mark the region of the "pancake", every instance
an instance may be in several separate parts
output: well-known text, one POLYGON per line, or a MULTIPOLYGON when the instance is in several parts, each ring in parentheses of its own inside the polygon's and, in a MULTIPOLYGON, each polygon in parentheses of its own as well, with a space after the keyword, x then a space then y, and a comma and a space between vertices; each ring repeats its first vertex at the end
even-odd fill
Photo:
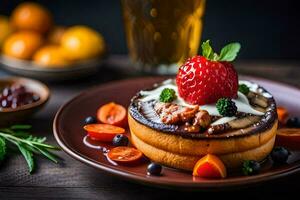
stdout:
MULTIPOLYGON (((250 113, 243 113, 234 119, 222 118, 217 118, 206 131, 196 133, 187 131, 184 124, 165 124, 159 121, 159 117, 155 117, 155 110, 151 110, 152 101, 145 101, 145 92, 140 92, 133 98, 128 110, 128 119, 132 143, 148 157, 153 161, 168 166, 185 170, 192 170, 196 162, 203 156, 207 154, 213 154, 218 156, 228 168, 235 168, 240 166, 244 160, 251 160, 262 161, 271 151, 274 145, 277 127, 277 120, 276 105, 274 99, 271 94, 262 87, 250 82, 245 82, 250 86, 251 92, 247 97, 249 105, 246 106, 251 107, 250 113), (154 115, 150 116, 151 114, 153 111, 154 115)), ((160 87, 166 83, 161 83, 146 91, 152 91, 160 87)), ((214 114, 214 110, 209 109, 209 106, 199 106, 204 108, 208 108, 210 114, 214 114)), ((243 96, 241 101, 246 101, 243 96)))

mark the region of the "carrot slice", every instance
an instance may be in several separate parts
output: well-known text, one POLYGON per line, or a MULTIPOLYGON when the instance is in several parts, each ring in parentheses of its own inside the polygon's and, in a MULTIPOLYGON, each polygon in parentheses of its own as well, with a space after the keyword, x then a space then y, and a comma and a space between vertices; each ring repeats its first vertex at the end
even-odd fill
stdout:
POLYGON ((285 125, 288 118, 288 114, 289 115, 287 110, 283 107, 277 107, 277 111, 278 117, 279 122, 284 125, 284 123, 285 125))
POLYGON ((97 119, 103 123, 119 126, 124 127, 127 125, 127 112, 125 108, 121 105, 111 102, 109 103, 104 105, 99 108, 97 112, 97 119))
POLYGON ((125 133, 125 129, 115 126, 107 124, 87 124, 89 125, 85 125, 84 128, 87 132, 91 139, 106 142, 111 142, 116 135, 119 134, 123 134, 125 133))
POLYGON ((287 147, 291 149, 299 150, 300 148, 300 128, 281 128, 277 130, 276 141, 276 145, 279 146, 283 146, 287 147))
POLYGON ((130 147, 125 147, 121 146, 123 147, 116 147, 112 149, 108 152, 108 158, 116 162, 123 163, 131 163, 137 161, 141 159, 143 154, 142 153, 142 152, 134 148, 130 147))

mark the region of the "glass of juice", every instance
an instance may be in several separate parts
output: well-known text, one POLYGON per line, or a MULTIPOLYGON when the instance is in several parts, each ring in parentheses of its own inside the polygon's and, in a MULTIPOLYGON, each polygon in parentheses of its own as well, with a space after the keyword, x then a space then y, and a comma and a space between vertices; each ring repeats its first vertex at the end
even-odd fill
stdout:
POLYGON ((180 65, 188 58, 197 54, 203 26, 202 18, 205 8, 205 0, 121 0, 124 20, 124 24, 129 54, 134 66, 139 70, 145 72, 159 74, 172 74, 176 73, 180 65))

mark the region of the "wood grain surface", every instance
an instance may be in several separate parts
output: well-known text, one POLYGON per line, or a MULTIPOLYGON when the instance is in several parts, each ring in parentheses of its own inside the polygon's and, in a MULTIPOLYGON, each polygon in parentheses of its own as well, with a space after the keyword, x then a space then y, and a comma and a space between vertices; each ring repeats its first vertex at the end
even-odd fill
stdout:
MULTIPOLYGON (((258 199, 264 199, 273 195, 285 197, 300 189, 300 173, 274 182, 249 188, 244 188, 226 192, 218 191, 209 192, 205 191, 198 191, 201 193, 175 191, 171 190, 151 187, 128 182, 87 166, 71 158, 63 152, 58 152, 61 159, 60 164, 56 165, 41 157, 36 158, 37 166, 35 173, 29 175, 25 161, 20 155, 12 155, 0 165, 0 200, 13 199, 108 199, 112 200, 119 199, 150 199, 195 198, 199 199, 205 196, 214 197, 226 195, 230 195, 232 198, 241 196, 235 194, 240 194, 244 197, 252 197, 258 199)), ((139 74, 133 73, 130 68, 127 57, 116 55, 107 60, 104 68, 99 70, 94 76, 71 82, 55 83, 47 83, 51 90, 52 94, 50 101, 44 109, 28 121, 34 128, 33 132, 37 135, 47 136, 49 143, 56 144, 52 132, 52 122, 57 109, 64 103, 82 91, 95 85, 110 81, 138 76, 139 74)), ((300 62, 268 61, 244 61, 236 63, 236 67, 240 73, 248 75, 253 75, 283 82, 296 86, 300 88, 300 62)), ((0 70, 0 78, 9 75, 5 72, 0 70)))

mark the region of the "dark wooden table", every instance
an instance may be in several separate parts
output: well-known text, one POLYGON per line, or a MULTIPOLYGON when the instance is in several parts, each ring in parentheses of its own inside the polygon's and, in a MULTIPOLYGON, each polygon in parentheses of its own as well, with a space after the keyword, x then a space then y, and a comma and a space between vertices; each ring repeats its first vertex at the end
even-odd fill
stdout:
MULTIPOLYGON (((0 167, 0 200, 13 199, 107 199, 115 200, 116 199, 157 199, 190 198, 197 199, 220 196, 230 195, 231 198, 249 198, 264 199, 270 195, 283 196, 291 195, 294 192, 298 192, 300 188, 300 173, 280 180, 249 188, 239 189, 224 192, 220 191, 206 192, 208 191, 190 192, 183 192, 140 185, 123 180, 87 166, 71 158, 63 152, 57 153, 63 160, 60 164, 56 165, 42 158, 36 158, 38 168, 33 175, 29 175, 26 164, 23 158, 18 155, 14 155, 6 160, 0 167)), ((52 132, 52 123, 55 113, 61 105, 82 91, 98 84, 110 81, 138 76, 123 69, 131 69, 126 56, 112 56, 106 62, 104 67, 94 76, 75 81, 71 81, 60 83, 47 83, 52 91, 52 95, 50 101, 45 108, 32 118, 28 122, 34 126, 34 134, 47 136, 49 143, 56 144, 52 132)), ((241 74, 253 75, 283 82, 296 86, 300 88, 300 61, 244 61, 236 63, 236 67, 241 74)), ((10 75, 0 70, 0 77, 10 75)))

